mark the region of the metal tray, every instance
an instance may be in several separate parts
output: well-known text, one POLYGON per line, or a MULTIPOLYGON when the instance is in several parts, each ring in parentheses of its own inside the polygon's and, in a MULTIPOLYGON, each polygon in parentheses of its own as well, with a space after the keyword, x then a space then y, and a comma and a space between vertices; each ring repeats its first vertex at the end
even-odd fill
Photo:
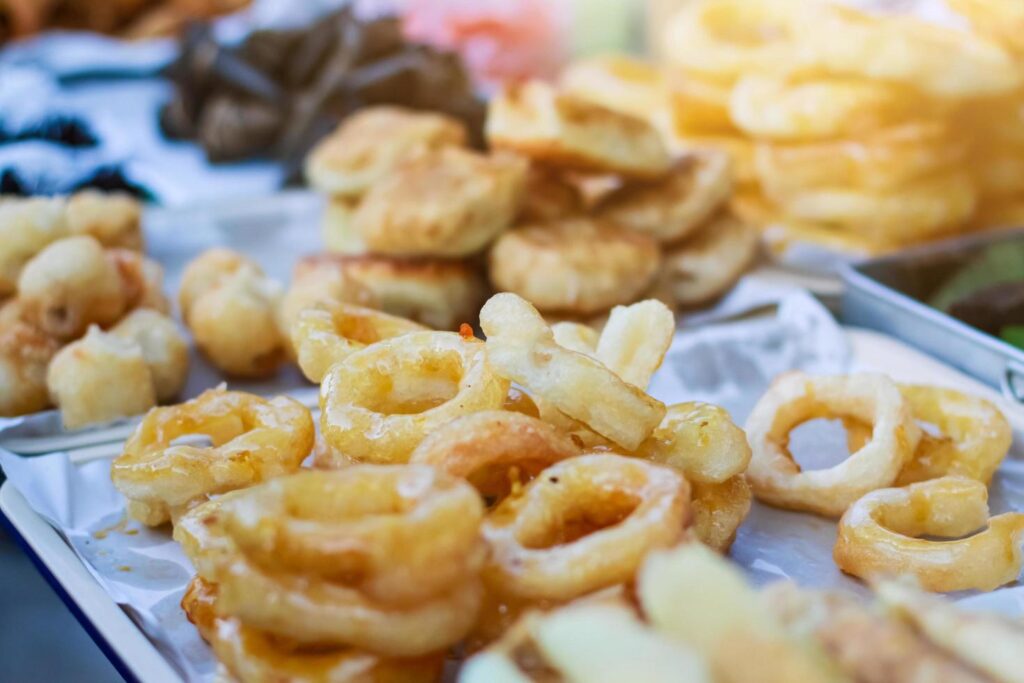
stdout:
POLYGON ((845 266, 840 271, 845 284, 841 316, 843 323, 878 330, 903 340, 1002 391, 1006 397, 1024 403, 1024 352, 988 334, 968 325, 926 304, 927 298, 954 270, 984 248, 1024 240, 1024 229, 946 241, 845 266))

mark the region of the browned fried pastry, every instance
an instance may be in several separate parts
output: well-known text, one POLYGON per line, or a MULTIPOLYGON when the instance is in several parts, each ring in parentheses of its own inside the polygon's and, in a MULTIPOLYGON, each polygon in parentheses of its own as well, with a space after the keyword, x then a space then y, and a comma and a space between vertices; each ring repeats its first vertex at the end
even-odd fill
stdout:
POLYGON ((88 235, 62 239, 47 246, 26 264, 19 277, 18 292, 23 318, 52 336, 65 340, 79 337, 92 323, 104 326, 112 324, 126 311, 127 301, 124 284, 118 270, 98 241, 88 235))
POLYGON ((597 105, 572 95, 557 92, 553 87, 538 81, 507 85, 491 102, 486 127, 487 138, 493 147, 515 151, 544 164, 597 173, 614 173, 636 178, 654 179, 664 175, 672 165, 669 154, 658 132, 645 121, 597 105))
POLYGON ((143 247, 143 238, 141 230, 141 207, 137 199, 126 193, 105 193, 93 190, 85 190, 72 195, 66 203, 66 218, 69 231, 74 235, 92 235, 106 247, 116 247, 141 251, 143 247))
POLYGON ((447 147, 421 152, 403 160, 369 190, 353 216, 353 228, 371 252, 395 256, 462 257, 478 252, 510 225, 519 207, 527 168, 526 162, 510 155, 487 156, 465 149, 447 147))
POLYGON ((239 253, 225 248, 213 248, 207 250, 188 263, 182 275, 178 296, 179 304, 182 316, 186 321, 193 304, 200 295, 211 290, 227 277, 244 266, 257 267, 254 263, 239 253))
POLYGON ((83 338, 68 345, 58 352, 49 365, 46 382, 52 400, 61 409, 62 421, 66 428, 74 428, 143 413, 157 403, 151 374, 141 349, 135 341, 103 332, 93 325, 83 338))
POLYGON ((170 312, 170 302, 163 290, 163 268, 155 261, 129 249, 107 249, 106 256, 115 267, 121 279, 123 295, 125 299, 125 309, 148 308, 166 314, 170 312))
POLYGON ((64 209, 66 201, 62 198, 47 198, 38 197, 25 199, 6 199, 0 202, 0 297, 15 292, 21 270, 27 262, 47 245, 67 235, 67 225, 64 209))
POLYGON ((661 271, 658 277, 659 291, 663 291, 680 305, 688 307, 708 303, 726 292, 755 260, 759 250, 759 235, 755 228, 728 213, 722 213, 702 227, 690 238, 666 250, 661 271))
POLYGON ((398 259, 368 255, 355 257, 335 257, 335 261, 346 274, 369 290, 374 295, 381 310, 394 315, 410 319, 436 329, 447 330, 457 329, 461 323, 473 321, 488 291, 485 281, 475 266, 465 262, 423 259, 398 259))
POLYGON ((763 594, 767 605, 786 627, 812 636, 851 679, 864 683, 919 683, 923 681, 941 681, 945 683, 982 683, 990 679, 969 668, 923 638, 907 624, 868 607, 854 597, 837 593, 806 590, 787 582, 781 582, 766 588, 763 594))
POLYGON ((503 235, 492 247, 489 258, 491 279, 496 289, 513 292, 528 300, 541 311, 590 314, 606 310, 615 305, 633 303, 651 284, 661 263, 657 243, 651 238, 625 229, 583 218, 520 227, 503 235))
POLYGON ((158 401, 166 401, 178 396, 187 378, 189 362, 187 341, 175 322, 167 316, 151 308, 140 308, 131 312, 109 331, 112 335, 126 339, 133 340, 139 345, 144 359, 151 373, 156 397, 158 401))
POLYGON ((652 236, 661 242, 673 242, 686 238, 717 212, 729 197, 732 189, 731 162, 727 154, 717 151, 708 150, 689 154, 663 179, 649 183, 630 183, 603 198, 595 210, 596 217, 652 236))
POLYGON ((321 227, 321 232, 325 251, 344 254, 361 254, 366 252, 366 247, 361 237, 354 227, 353 218, 358 204, 358 200, 345 197, 332 197, 327 201, 324 211, 321 227))
MULTIPOLYGON (((23 322, 13 317, 0 322, 0 416, 15 416, 45 409, 50 403, 46 382, 47 365, 59 348, 59 343, 36 328, 23 322)), ((9 303, 3 306, 1 316, 6 319, 15 308, 9 303)))
POLYGON ((517 220, 520 224, 551 221, 570 217, 584 213, 584 196, 578 187, 556 170, 532 164, 527 175, 526 185, 517 220))
POLYGON ((337 129, 314 148, 307 159, 305 171, 308 180, 315 189, 332 195, 359 196, 366 192, 401 160, 411 153, 448 146, 462 146, 466 144, 467 133, 463 124, 455 118, 443 114, 417 111, 393 106, 377 106, 363 109, 346 119, 337 129))

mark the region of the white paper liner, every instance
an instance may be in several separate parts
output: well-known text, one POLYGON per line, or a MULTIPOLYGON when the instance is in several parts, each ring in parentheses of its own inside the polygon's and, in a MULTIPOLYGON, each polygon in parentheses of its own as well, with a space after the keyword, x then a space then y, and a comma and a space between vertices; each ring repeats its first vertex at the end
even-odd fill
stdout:
MULTIPOLYGON (((189 682, 212 680, 216 662, 179 607, 181 595, 194 570, 166 529, 154 531, 125 520, 123 499, 110 483, 108 459, 75 466, 64 453, 25 458, 0 450, 0 465, 33 508, 59 530, 112 598, 121 605, 189 682)), ((794 368, 813 373, 839 373, 862 369, 853 361, 844 333, 825 308, 806 292, 794 291, 782 296, 775 316, 680 331, 651 387, 651 394, 668 403, 697 399, 722 404, 740 424, 775 375, 794 368)), ((778 510, 755 503, 730 553, 756 584, 787 578, 806 586, 864 591, 860 583, 839 573, 831 557, 836 528, 834 522, 811 515, 778 510)), ((1011 499, 1024 508, 1024 465, 1017 444, 991 486, 990 499, 994 514, 1007 510, 1011 499)), ((965 605, 1016 615, 1024 615, 1024 588, 1008 588, 966 599, 965 605)), ((837 433, 819 425, 794 440, 794 453, 806 465, 808 453, 825 453, 831 444, 833 454, 812 460, 834 459, 837 433)))

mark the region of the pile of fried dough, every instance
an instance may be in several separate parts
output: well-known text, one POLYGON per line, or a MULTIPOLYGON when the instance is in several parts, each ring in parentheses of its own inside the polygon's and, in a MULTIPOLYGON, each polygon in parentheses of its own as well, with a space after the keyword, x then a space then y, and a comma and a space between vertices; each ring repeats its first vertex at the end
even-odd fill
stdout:
POLYGON ((649 118, 680 149, 709 146, 730 151, 737 168, 737 193, 731 205, 740 216, 763 227, 770 246, 783 251, 793 242, 810 241, 861 254, 882 252, 970 230, 1019 226, 1024 216, 1024 7, 1016 0, 947 0, 932 20, 901 13, 869 13, 828 0, 697 0, 685 3, 661 34, 666 64, 656 67, 624 58, 600 58, 571 66, 563 76, 563 87, 579 96, 649 118))
POLYGON ((83 191, 69 197, 6 199, 0 202, 0 417, 37 412, 53 404, 61 408, 64 425, 69 428, 139 414, 178 395, 186 379, 188 367, 187 342, 175 323, 169 317, 169 304, 162 291, 163 271, 159 264, 144 256, 138 202, 128 195, 83 191))
POLYGON ((898 583, 878 582, 885 613, 843 596, 808 592, 786 585, 755 594, 716 553, 727 553, 751 507, 752 489, 768 504, 843 516, 835 558, 842 569, 875 582, 906 573, 930 589, 995 588, 1020 573, 1020 513, 988 519, 984 485, 1009 449, 1009 427, 994 406, 951 390, 898 386, 879 376, 781 377, 755 409, 745 434, 720 407, 699 403, 662 404, 644 391, 671 343, 675 326, 672 312, 656 299, 614 308, 601 334, 578 322, 547 323, 533 306, 513 293, 492 296, 480 312, 481 341, 466 324, 457 332, 430 331, 413 322, 341 300, 301 309, 292 342, 296 355, 321 369, 319 435, 310 411, 289 397, 264 398, 219 387, 183 404, 152 409, 129 439, 110 472, 131 517, 152 527, 169 523, 197 573, 184 596, 182 607, 232 677, 240 681, 438 680, 446 660, 466 661, 460 675, 467 681, 840 681, 916 681, 923 671, 963 681, 1009 681, 1002 646, 1021 640, 1020 627, 973 620, 898 583), (855 454, 834 469, 801 473, 784 448, 796 424, 821 417, 844 418, 855 454), (961 622, 1001 640, 998 646, 964 649, 949 635, 961 622), (964 535, 987 523, 987 531, 948 543, 913 536, 964 535), (944 434, 926 442, 916 422, 935 422, 944 434), (872 658, 862 653, 890 640, 896 645, 872 658))

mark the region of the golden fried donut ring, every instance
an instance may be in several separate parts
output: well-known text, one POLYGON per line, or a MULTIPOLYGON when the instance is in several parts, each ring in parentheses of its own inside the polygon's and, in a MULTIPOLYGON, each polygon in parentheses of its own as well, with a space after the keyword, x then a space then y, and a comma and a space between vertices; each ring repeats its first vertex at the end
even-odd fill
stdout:
POLYGON ((844 572, 863 578, 885 575, 911 574, 927 590, 943 592, 962 590, 991 590, 1017 579, 1024 559, 1020 547, 1024 532, 1024 513, 1008 513, 989 518, 986 484, 961 477, 942 477, 899 488, 882 489, 869 493, 852 505, 841 518, 833 554, 836 563, 844 572), (925 535, 959 540, 937 541, 914 538, 925 535), (961 538, 987 525, 986 529, 966 538, 961 538))
POLYGON ((352 218, 352 227, 371 253, 400 257, 462 258, 478 252, 511 225, 518 211, 526 181, 527 161, 511 155, 486 156, 473 151, 452 147, 447 147, 421 153, 401 161, 392 171, 373 186, 362 199, 352 218))
POLYGON ((330 303, 322 303, 312 308, 307 308, 300 313, 291 329, 292 342, 296 351, 298 364, 306 378, 315 383, 319 383, 334 364, 343 360, 356 351, 380 340, 393 338, 407 333, 427 330, 427 328, 412 321, 372 309, 338 301, 330 303))
POLYGON ((790 372, 778 377, 759 401, 748 418, 746 430, 753 454, 746 474, 758 499, 778 507, 837 517, 866 493, 892 484, 911 457, 920 438, 920 430, 914 422, 909 408, 895 384, 882 375, 862 374, 843 376, 810 376, 800 372, 790 372), (873 426, 872 439, 842 463, 831 468, 803 472, 787 451, 788 433, 800 424, 816 417, 854 417, 873 426))
POLYGON ((640 119, 651 120, 652 115, 668 106, 669 94, 665 74, 658 66, 643 60, 620 54, 606 54, 586 57, 572 60, 560 74, 558 82, 561 91, 609 109, 623 112, 640 119))
MULTIPOLYGON (((415 332, 376 343, 352 354, 329 370, 321 385, 321 433, 332 449, 358 461, 384 463, 406 462, 414 449, 425 437, 450 420, 468 413, 501 409, 510 385, 490 368, 482 342, 447 332, 415 332)), ((317 462, 322 466, 332 466, 329 462, 317 462)))
POLYGON ((950 389, 926 386, 901 385, 900 390, 916 420, 936 426, 941 433, 938 437, 924 432, 912 459, 902 470, 895 484, 899 486, 949 475, 963 476, 988 484, 1009 450, 1013 439, 1012 427, 1000 410, 988 401, 950 389))
POLYGON ((201 576, 219 585, 218 608, 254 628, 281 636, 301 645, 347 645, 392 657, 416 657, 441 650, 462 639, 475 621, 482 594, 479 578, 480 548, 477 530, 483 505, 470 485, 425 466, 355 466, 336 471, 307 470, 238 492, 226 500, 215 500, 183 516, 179 537, 201 576), (395 605, 373 599, 363 589, 395 582, 405 573, 404 598, 419 592, 423 598, 411 605, 395 605), (288 509, 289 515, 263 515, 260 504, 276 498, 275 510, 288 509), (427 572, 439 572, 426 586, 415 586, 427 572), (426 521, 442 525, 424 534, 426 521), (431 508, 444 514, 423 516, 431 508), (260 528, 270 523, 265 537, 260 528), (375 577, 375 567, 385 572, 375 577), (457 519, 460 509, 466 519, 457 519))
POLYGON ((595 217, 600 221, 606 221, 655 238, 660 242, 676 242, 693 233, 723 205, 732 192, 733 182, 731 158, 726 152, 715 150, 699 150, 686 155, 664 179, 647 183, 628 184, 604 197, 595 208, 595 217))
POLYGON ((464 125, 455 118, 438 113, 418 111, 392 106, 371 106, 360 110, 345 119, 336 129, 313 148, 306 160, 305 173, 311 187, 326 194, 347 197, 357 197, 369 190, 404 158, 419 151, 451 146, 460 147, 466 144, 467 133, 464 125))
POLYGON ((665 406, 637 387, 626 382, 599 362, 585 355, 568 350, 555 343, 552 332, 538 312, 527 302, 514 294, 502 293, 494 296, 482 307, 479 324, 488 338, 486 343, 488 360, 497 372, 527 389, 537 398, 617 444, 628 449, 635 449, 650 435, 665 415, 665 406), (593 396, 600 396, 602 400, 593 400, 593 396))
POLYGON ((575 218, 544 224, 521 226, 502 235, 491 248, 489 258, 491 280, 497 290, 514 292, 530 301, 542 311, 581 314, 600 313, 616 305, 635 302, 654 280, 661 258, 657 244, 651 237, 588 218, 575 218))
POLYGON ((180 405, 156 408, 150 411, 126 442, 122 454, 114 460, 111 471, 112 483, 129 499, 128 510, 131 516, 150 526, 159 526, 210 495, 248 486, 296 470, 311 451, 314 439, 314 427, 309 410, 293 399, 281 396, 268 400, 251 394, 214 389, 180 405), (213 446, 171 445, 176 439, 189 435, 206 435, 213 446))
POLYGON ((656 279, 656 286, 663 287, 678 306, 693 307, 710 302, 726 293, 756 260, 759 253, 760 241, 757 228, 726 210, 698 228, 696 233, 687 239, 665 250, 661 270, 656 279))
POLYGON ((690 531, 695 537, 706 545, 720 552, 727 552, 735 539, 737 531, 749 513, 753 496, 750 486, 743 474, 739 474, 720 484, 693 482, 691 507, 693 512, 693 525, 690 531))
POLYGON ((412 660, 390 660, 367 652, 346 648, 326 651, 319 649, 305 651, 291 647, 277 638, 247 626, 236 618, 219 614, 217 610, 217 587, 197 576, 189 584, 181 601, 181 605, 187 617, 196 627, 203 639, 210 645, 218 659, 239 683, 279 683, 283 681, 316 681, 320 683, 370 683, 392 681, 407 683, 430 683, 439 679, 444 659, 438 656, 412 660))
POLYGON ((659 133, 645 120, 600 106, 582 98, 555 90, 552 86, 537 80, 505 85, 489 103, 486 134, 491 147, 498 149, 507 149, 548 165, 594 173, 612 173, 640 179, 657 179, 670 169, 671 159, 659 133))
POLYGON ((751 451, 745 432, 734 423, 726 410, 716 405, 697 402, 688 402, 670 405, 662 422, 635 452, 637 456, 678 469, 691 483, 724 484, 746 470, 751 459, 751 451))
POLYGON ((410 457, 410 462, 431 465, 449 474, 466 479, 486 497, 502 498, 522 482, 533 478, 542 470, 556 462, 578 455, 581 450, 570 437, 537 418, 506 411, 485 411, 457 418, 446 424, 423 440, 410 457))
POLYGON ((682 535, 688 517, 689 487, 685 479, 674 470, 640 460, 611 454, 592 454, 561 461, 544 470, 520 494, 508 497, 486 516, 481 532, 491 551, 483 575, 489 587, 500 594, 524 599, 565 601, 631 579, 649 550, 674 544, 682 535))

